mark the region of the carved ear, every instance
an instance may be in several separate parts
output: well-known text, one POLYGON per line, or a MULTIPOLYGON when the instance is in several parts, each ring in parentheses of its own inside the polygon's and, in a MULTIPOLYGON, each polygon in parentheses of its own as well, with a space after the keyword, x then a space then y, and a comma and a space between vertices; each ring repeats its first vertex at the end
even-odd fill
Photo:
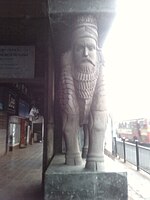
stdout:
POLYGON ((64 67, 72 65, 72 55, 71 51, 69 51, 67 52, 62 55, 61 62, 62 66, 64 67))
POLYGON ((102 49, 100 48, 97 49, 98 61, 99 63, 104 66, 105 64, 104 55, 103 57, 102 49))

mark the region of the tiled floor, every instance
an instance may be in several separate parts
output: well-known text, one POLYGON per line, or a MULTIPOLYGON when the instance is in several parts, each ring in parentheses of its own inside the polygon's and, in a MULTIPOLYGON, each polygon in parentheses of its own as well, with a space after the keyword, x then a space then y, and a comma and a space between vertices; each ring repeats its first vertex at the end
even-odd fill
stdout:
POLYGON ((27 148, 21 149, 16 149, 11 152, 10 151, 7 155, 0 158, 0 200, 42 200, 42 190, 41 186, 42 180, 42 162, 43 148, 43 144, 41 143, 35 143, 32 145, 28 145, 27 148))

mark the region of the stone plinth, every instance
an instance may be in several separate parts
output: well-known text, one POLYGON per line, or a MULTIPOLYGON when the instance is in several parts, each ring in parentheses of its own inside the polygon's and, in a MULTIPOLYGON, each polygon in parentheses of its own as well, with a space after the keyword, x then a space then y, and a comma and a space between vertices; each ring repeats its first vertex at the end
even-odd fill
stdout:
POLYGON ((101 172, 94 172, 88 171, 84 169, 84 165, 82 166, 68 166, 64 165, 65 159, 63 155, 54 156, 54 160, 48 168, 45 174, 44 197, 45 200, 102 200, 128 200, 127 189, 127 173, 122 171, 119 172, 116 168, 114 171, 113 161, 109 158, 107 158, 107 162, 105 162, 106 168, 105 166, 105 171, 101 172))

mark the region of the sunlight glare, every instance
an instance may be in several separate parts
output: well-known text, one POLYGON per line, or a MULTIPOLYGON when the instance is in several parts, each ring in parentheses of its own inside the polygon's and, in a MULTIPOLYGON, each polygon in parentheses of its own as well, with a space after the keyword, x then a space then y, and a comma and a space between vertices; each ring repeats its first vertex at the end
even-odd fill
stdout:
POLYGON ((149 10, 150 6, 150 0, 122 0, 118 1, 117 8, 117 13, 112 26, 108 34, 103 47, 103 51, 106 62, 108 98, 108 105, 110 112, 115 118, 124 119, 128 119, 149 116, 150 119, 150 93, 149 89, 150 64, 150 26, 149 24, 150 14, 149 10))

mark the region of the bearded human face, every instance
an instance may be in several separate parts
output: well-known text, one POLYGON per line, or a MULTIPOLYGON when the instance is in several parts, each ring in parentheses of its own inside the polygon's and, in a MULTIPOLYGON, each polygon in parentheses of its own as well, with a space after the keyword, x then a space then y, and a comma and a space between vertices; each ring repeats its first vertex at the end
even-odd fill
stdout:
POLYGON ((74 40, 73 57, 75 65, 76 70, 85 73, 91 73, 96 70, 97 56, 97 46, 96 42, 93 38, 89 37, 85 37, 81 38, 77 38, 75 42, 74 40))

